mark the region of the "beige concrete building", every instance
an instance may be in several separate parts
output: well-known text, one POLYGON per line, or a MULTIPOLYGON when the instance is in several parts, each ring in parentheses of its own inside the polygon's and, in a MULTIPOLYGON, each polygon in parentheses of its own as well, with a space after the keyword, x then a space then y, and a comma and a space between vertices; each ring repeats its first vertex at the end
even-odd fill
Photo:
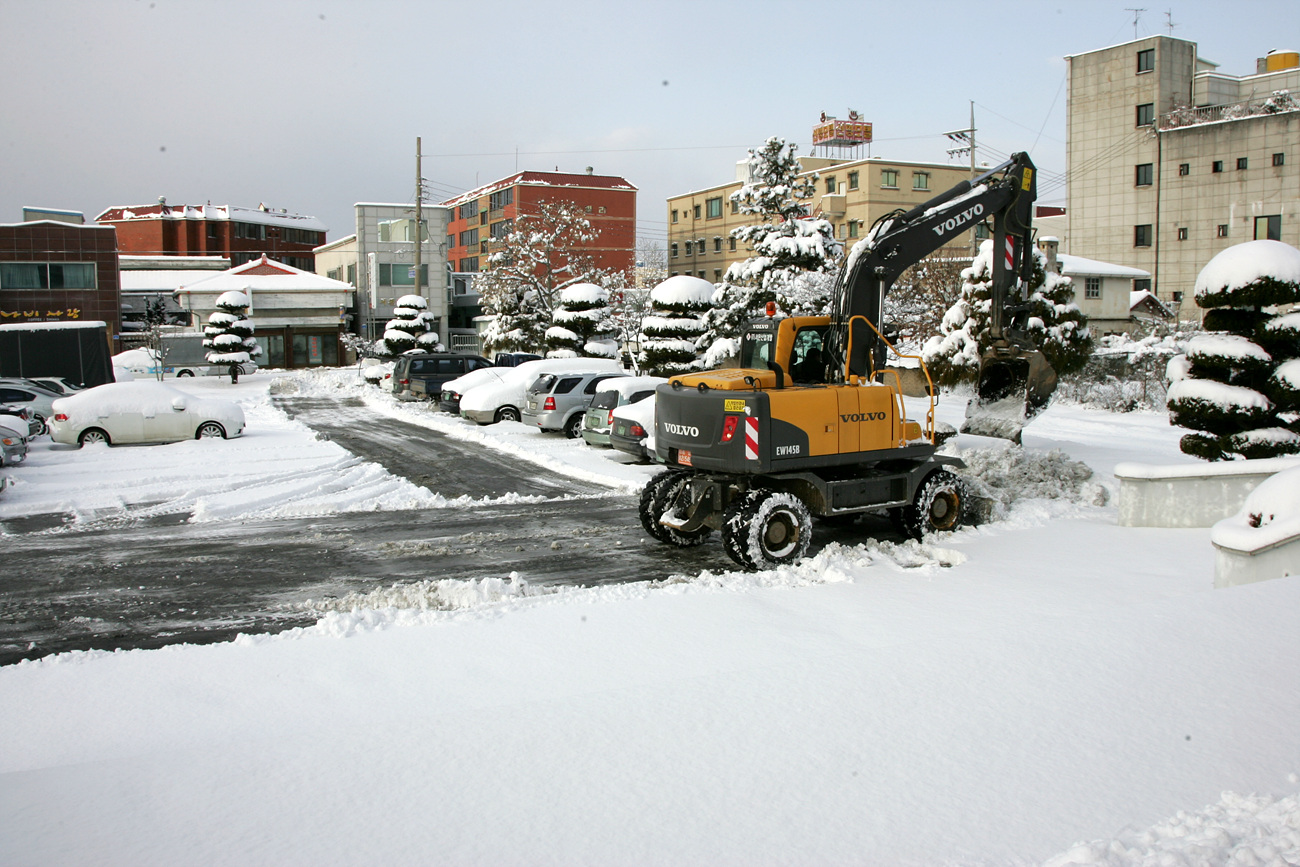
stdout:
POLYGON ((1219 72, 1216 64, 1199 57, 1197 43, 1165 36, 1154 36, 1069 57, 1068 154, 1068 223, 1060 227, 1063 251, 1150 272, 1151 277, 1134 279, 1134 291, 1151 290, 1184 319, 1199 318, 1191 293, 1198 271, 1221 249, 1249 240, 1267 237, 1300 246, 1300 57, 1294 52, 1273 52, 1258 61, 1254 74, 1235 76, 1219 72))
MULTIPOLYGON (((825 218, 834 225, 836 237, 848 247, 865 235, 877 218, 898 208, 909 209, 971 177, 970 168, 948 164, 891 161, 877 158, 850 161, 824 157, 798 157, 805 174, 818 173, 817 192, 807 205, 810 216, 825 218)), ((747 159, 737 163, 736 178, 728 183, 668 198, 668 248, 667 269, 670 275, 686 274, 718 283, 730 264, 747 259, 751 252, 730 237, 730 230, 755 223, 755 216, 742 214, 732 205, 730 197, 747 179, 749 167, 747 159)), ((969 254, 969 242, 950 247, 956 255, 969 254)))

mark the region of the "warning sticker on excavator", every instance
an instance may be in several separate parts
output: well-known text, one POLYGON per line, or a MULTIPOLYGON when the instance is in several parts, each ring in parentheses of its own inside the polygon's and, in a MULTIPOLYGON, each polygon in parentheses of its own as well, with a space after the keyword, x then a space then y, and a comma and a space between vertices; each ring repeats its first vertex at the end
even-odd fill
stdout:
POLYGON ((743 411, 746 409, 746 404, 745 400, 737 399, 726 399, 724 402, 724 411, 730 412, 743 411))
POLYGON ((1031 189, 1032 181, 1034 170, 1029 168, 1026 168, 1023 173, 1022 182, 1022 190, 1027 191, 1031 189))

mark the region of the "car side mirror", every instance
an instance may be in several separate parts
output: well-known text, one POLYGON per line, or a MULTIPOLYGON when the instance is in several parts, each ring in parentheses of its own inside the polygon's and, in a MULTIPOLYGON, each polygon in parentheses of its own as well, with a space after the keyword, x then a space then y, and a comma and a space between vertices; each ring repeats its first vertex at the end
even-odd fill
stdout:
POLYGON ((186 408, 186 401, 184 397, 175 397, 172 402, 172 407, 174 411, 184 411, 186 408))

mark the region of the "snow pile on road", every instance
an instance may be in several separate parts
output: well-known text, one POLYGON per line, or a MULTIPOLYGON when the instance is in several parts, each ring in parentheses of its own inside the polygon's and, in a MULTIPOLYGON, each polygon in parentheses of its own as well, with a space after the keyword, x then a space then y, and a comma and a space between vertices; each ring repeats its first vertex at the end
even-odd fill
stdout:
POLYGON ((968 466, 961 474, 970 481, 977 495, 993 499, 995 503, 994 517, 1006 517, 1017 504, 1025 500, 1058 500, 1086 506, 1105 506, 1109 498, 1106 487, 1093 479, 1093 470, 1083 462, 1072 460, 1059 449, 1044 451, 1027 449, 1007 443, 1001 446, 981 447, 954 451, 968 466))
MULTIPOLYGON (((1203 865, 1276 865, 1280 866, 1300 864, 1300 796, 1276 798, 1225 792, 1219 802, 1195 813, 1180 811, 1168 820, 1141 831, 1129 830, 1108 841, 1096 841, 1075 846, 1046 861, 1043 867, 1199 867, 1203 865)), ((1290 782, 1297 783, 1297 775, 1290 774, 1290 782)))
MULTIPOLYGON (((453 579, 428 580, 411 583, 397 583, 365 593, 351 593, 337 598, 305 601, 300 607, 310 611, 329 612, 372 612, 399 609, 412 609, 422 611, 447 611, 482 607, 499 603, 504 600, 552 594, 559 588, 532 587, 515 572, 511 572, 508 578, 491 577, 469 581, 453 579)), ((372 617, 365 621, 373 625, 380 622, 372 617)), ((350 629, 358 627, 354 621, 350 629)), ((326 625, 325 631, 333 631, 326 625)))

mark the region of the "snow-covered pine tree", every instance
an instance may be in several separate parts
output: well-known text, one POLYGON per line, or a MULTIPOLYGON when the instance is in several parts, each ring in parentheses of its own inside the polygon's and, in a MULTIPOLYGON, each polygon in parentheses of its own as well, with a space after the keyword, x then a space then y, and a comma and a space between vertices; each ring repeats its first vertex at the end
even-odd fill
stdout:
POLYGON ((207 350, 205 357, 211 364, 232 364, 248 362, 262 354, 262 350, 254 338, 254 325, 246 314, 250 303, 248 297, 240 291, 227 291, 216 299, 216 311, 210 314, 208 322, 205 326, 202 344, 207 350))
POLYGON ((583 248, 598 236, 579 207, 568 201, 545 201, 537 204, 536 212, 519 215, 506 235, 490 240, 489 270, 478 275, 474 284, 486 315, 494 317, 483 335, 485 350, 490 353, 523 351, 535 352, 546 345, 545 335, 560 293, 567 286, 601 281, 602 275, 583 248))
POLYGON ((594 283, 579 283, 567 287, 558 294, 558 305, 553 314, 553 325, 546 331, 547 356, 554 358, 593 357, 612 358, 617 356, 617 344, 612 338, 614 327, 610 315, 608 290, 594 283))
POLYGON ((1195 430, 1182 438, 1179 446, 1184 453, 1208 460, 1265 458, 1300 452, 1300 313, 1279 314, 1276 307, 1300 301, 1300 250, 1278 241, 1258 240, 1229 247, 1212 258, 1199 274, 1194 288, 1196 304, 1206 311, 1203 324, 1210 333, 1191 339, 1185 356, 1169 363, 1172 382, 1167 396, 1171 424, 1195 430))
MULTIPOLYGON (((942 386, 973 380, 978 376, 981 353, 990 346, 989 324, 993 275, 992 240, 985 240, 971 266, 963 270, 961 295, 943 317, 939 334, 928 339, 923 347, 922 356, 933 378, 942 386)), ((1091 355, 1093 342, 1085 317, 1073 300, 1073 287, 1070 278, 1046 270, 1046 255, 1035 247, 1029 288, 1027 330, 1029 337, 1059 376, 1083 369, 1091 355)))
POLYGON ((702 279, 686 275, 678 275, 665 280, 650 292, 652 311, 642 322, 640 368, 647 375, 668 376, 699 368, 699 357, 702 339, 707 327, 703 318, 710 308, 715 286, 702 279))
POLYGON ((437 332, 430 330, 433 318, 429 312, 426 299, 419 295, 410 294, 399 297, 393 313, 394 318, 387 322, 382 342, 385 351, 391 355, 398 355, 415 350, 422 351, 436 351, 440 346, 437 332))
POLYGON ((737 341, 751 318, 762 315, 768 302, 775 301, 782 312, 793 314, 823 314, 828 310, 834 278, 844 251, 828 220, 807 218, 803 203, 814 194, 818 174, 801 175, 794 145, 772 136, 761 149, 749 151, 750 180, 730 197, 740 213, 759 217, 759 222, 731 230, 731 237, 746 244, 753 254, 743 262, 731 264, 716 290, 709 319, 709 342, 715 345, 719 339, 737 341))

